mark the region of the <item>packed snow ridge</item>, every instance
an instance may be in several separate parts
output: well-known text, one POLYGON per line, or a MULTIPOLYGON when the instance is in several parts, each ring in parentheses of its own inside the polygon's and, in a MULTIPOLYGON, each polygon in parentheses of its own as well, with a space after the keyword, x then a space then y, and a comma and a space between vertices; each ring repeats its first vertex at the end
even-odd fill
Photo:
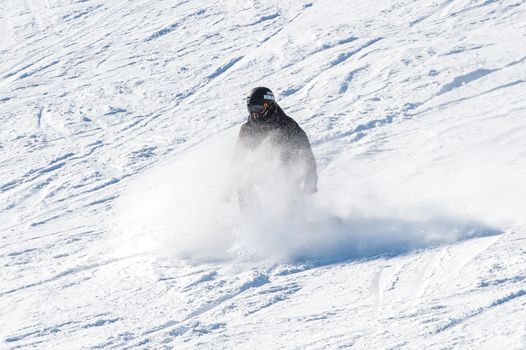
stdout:
MULTIPOLYGON (((210 1, 167 1, 49 0, 44 2, 8 0, 0 2, 0 253, 0 347, 8 349, 196 349, 336 349, 348 347, 359 349, 526 349, 526 167, 524 161, 526 146, 526 0, 366 1, 362 0, 210 1), (276 196, 280 191, 266 193, 265 210, 249 220, 241 216, 232 191, 231 154, 239 127, 247 116, 244 97, 253 86, 269 86, 281 107, 304 128, 310 139, 319 169, 319 192, 290 212, 276 196)), ((280 177, 267 169, 265 177, 279 185, 280 177)))

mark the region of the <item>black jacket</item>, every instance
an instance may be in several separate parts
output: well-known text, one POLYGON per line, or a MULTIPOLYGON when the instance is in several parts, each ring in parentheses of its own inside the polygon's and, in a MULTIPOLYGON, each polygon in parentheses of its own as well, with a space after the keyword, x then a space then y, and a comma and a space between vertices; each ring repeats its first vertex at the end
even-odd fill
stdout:
POLYGON ((279 149, 281 156, 281 161, 285 167, 290 166, 300 165, 305 172, 302 177, 304 183, 303 190, 308 193, 315 193, 317 190, 317 166, 308 137, 302 128, 291 118, 286 115, 280 107, 276 104, 268 112, 265 116, 256 120, 249 116, 247 122, 242 125, 238 137, 234 158, 238 161, 242 160, 245 156, 247 151, 256 149, 265 140, 272 136, 272 145, 279 149))

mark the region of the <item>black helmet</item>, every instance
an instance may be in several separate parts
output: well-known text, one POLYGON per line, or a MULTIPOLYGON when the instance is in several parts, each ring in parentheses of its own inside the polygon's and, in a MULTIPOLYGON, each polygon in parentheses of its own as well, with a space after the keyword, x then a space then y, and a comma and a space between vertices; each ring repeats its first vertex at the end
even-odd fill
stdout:
POLYGON ((275 104, 275 99, 274 95, 271 90, 265 87, 257 87, 252 89, 246 99, 247 103, 247 108, 250 115, 256 118, 264 114, 269 108, 275 104))

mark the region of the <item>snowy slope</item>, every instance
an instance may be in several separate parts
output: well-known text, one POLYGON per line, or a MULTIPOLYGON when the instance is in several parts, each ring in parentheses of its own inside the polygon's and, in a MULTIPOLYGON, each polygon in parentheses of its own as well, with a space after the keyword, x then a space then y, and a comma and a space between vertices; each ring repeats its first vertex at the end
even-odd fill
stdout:
POLYGON ((5 349, 162 348, 305 348, 522 349, 526 347, 526 165, 526 0, 365 1, 361 0, 201 1, 3 0, 0 7, 0 342, 5 349), (210 225, 199 231, 180 229, 182 216, 216 223, 215 204, 235 218, 235 207, 203 198, 203 190, 217 184, 208 177, 224 171, 235 133, 246 115, 243 97, 256 84, 272 87, 281 106, 307 130, 319 165, 320 191, 313 200, 318 212, 342 216, 343 226, 308 235, 287 223, 225 240, 210 225))

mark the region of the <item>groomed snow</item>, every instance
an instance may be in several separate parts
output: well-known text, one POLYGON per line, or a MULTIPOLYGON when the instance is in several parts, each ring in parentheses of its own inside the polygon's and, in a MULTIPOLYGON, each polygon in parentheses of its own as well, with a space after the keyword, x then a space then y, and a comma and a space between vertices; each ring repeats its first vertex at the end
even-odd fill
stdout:
POLYGON ((526 0, 365 1, 361 0, 210 1, 3 0, 0 9, 0 348, 13 349, 284 349, 526 349, 526 113, 526 0), (274 207, 240 231, 235 200, 224 202, 224 189, 228 189, 229 159, 238 128, 247 116, 243 98, 252 86, 270 86, 284 110, 304 128, 311 140, 319 168, 319 191, 301 212, 323 224, 309 231, 274 207), (338 215, 341 225, 326 219, 338 215))

